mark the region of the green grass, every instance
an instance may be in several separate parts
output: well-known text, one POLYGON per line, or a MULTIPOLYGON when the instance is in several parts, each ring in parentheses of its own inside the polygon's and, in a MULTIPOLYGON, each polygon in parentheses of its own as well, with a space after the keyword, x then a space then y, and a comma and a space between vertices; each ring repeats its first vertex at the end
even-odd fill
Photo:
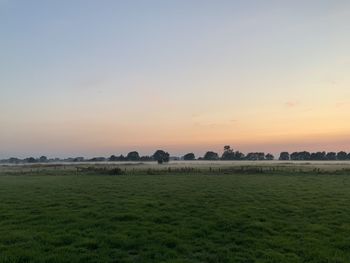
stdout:
POLYGON ((93 176, 0 176, 0 262, 185 262, 333 262, 350 262, 350 177, 345 175, 271 175, 265 174, 249 175, 157 175, 93 176))

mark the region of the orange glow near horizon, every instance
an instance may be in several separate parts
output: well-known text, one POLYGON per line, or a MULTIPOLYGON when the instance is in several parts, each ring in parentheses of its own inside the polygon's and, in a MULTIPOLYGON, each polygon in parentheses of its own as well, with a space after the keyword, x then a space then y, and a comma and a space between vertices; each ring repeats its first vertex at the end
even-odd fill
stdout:
POLYGON ((306 150, 312 151, 327 150, 331 151, 346 150, 350 149, 350 140, 348 136, 350 132, 349 124, 336 119, 330 120, 319 118, 308 119, 292 117, 288 119, 284 115, 285 121, 280 122, 275 115, 273 121, 270 116, 261 116, 257 115, 255 119, 246 119, 215 123, 205 122, 203 116, 200 124, 197 117, 189 119, 181 119, 176 122, 174 118, 160 121, 150 118, 147 123, 147 119, 131 123, 112 120, 111 116, 105 120, 98 119, 82 120, 68 120, 60 122, 56 120, 25 125, 3 138, 9 141, 16 140, 18 144, 25 148, 34 149, 39 153, 45 154, 50 153, 61 155, 65 153, 73 155, 99 155, 118 154, 133 150, 137 150, 144 154, 150 154, 158 148, 166 149, 175 155, 179 155, 192 151, 198 154, 202 154, 207 150, 221 151, 223 146, 229 144, 235 149, 245 152, 250 151, 262 151, 276 153, 285 150, 289 151, 306 150), (22 130, 26 130, 26 137, 21 136, 22 130), (330 125, 324 125, 323 120, 330 125))

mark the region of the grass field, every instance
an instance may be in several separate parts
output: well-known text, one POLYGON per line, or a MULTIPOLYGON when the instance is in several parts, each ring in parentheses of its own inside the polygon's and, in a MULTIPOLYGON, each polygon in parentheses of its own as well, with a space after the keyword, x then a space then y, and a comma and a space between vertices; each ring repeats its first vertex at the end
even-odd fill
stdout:
POLYGON ((0 262, 220 262, 350 262, 350 176, 345 175, 283 174, 223 174, 219 175, 189 174, 101 176, 97 175, 66 176, 24 175, 0 176, 0 262))

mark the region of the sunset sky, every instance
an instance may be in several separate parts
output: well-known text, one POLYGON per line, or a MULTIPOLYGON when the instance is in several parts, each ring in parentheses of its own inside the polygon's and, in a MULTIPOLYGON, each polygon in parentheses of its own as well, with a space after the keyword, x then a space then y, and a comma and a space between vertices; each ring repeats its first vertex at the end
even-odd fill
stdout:
POLYGON ((15 156, 21 157, 46 155, 50 157, 87 156, 107 156, 136 150, 143 154, 151 154, 158 148, 168 150, 173 156, 191 152, 201 155, 207 150, 219 151, 227 144, 244 152, 253 151, 277 152, 300 150, 350 150, 350 1, 324 0, 259 1, 152 0, 104 1, 81 0, 39 1, 0 0, 0 158, 15 156))

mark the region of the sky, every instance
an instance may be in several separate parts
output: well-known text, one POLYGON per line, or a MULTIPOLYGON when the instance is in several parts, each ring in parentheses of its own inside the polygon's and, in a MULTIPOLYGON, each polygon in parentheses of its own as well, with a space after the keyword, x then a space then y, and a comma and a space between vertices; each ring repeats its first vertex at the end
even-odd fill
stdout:
POLYGON ((350 2, 338 0, 292 0, 288 1, 218 0, 156 0, 112 0, 69 0, 51 1, 0 0, 0 157, 22 157, 46 155, 50 157, 87 156, 107 156, 136 150, 143 154, 151 154, 157 149, 165 149, 173 155, 181 155, 191 151, 202 156, 206 150, 222 151, 224 145, 230 145, 234 150, 272 152, 304 150, 350 151, 350 2))

